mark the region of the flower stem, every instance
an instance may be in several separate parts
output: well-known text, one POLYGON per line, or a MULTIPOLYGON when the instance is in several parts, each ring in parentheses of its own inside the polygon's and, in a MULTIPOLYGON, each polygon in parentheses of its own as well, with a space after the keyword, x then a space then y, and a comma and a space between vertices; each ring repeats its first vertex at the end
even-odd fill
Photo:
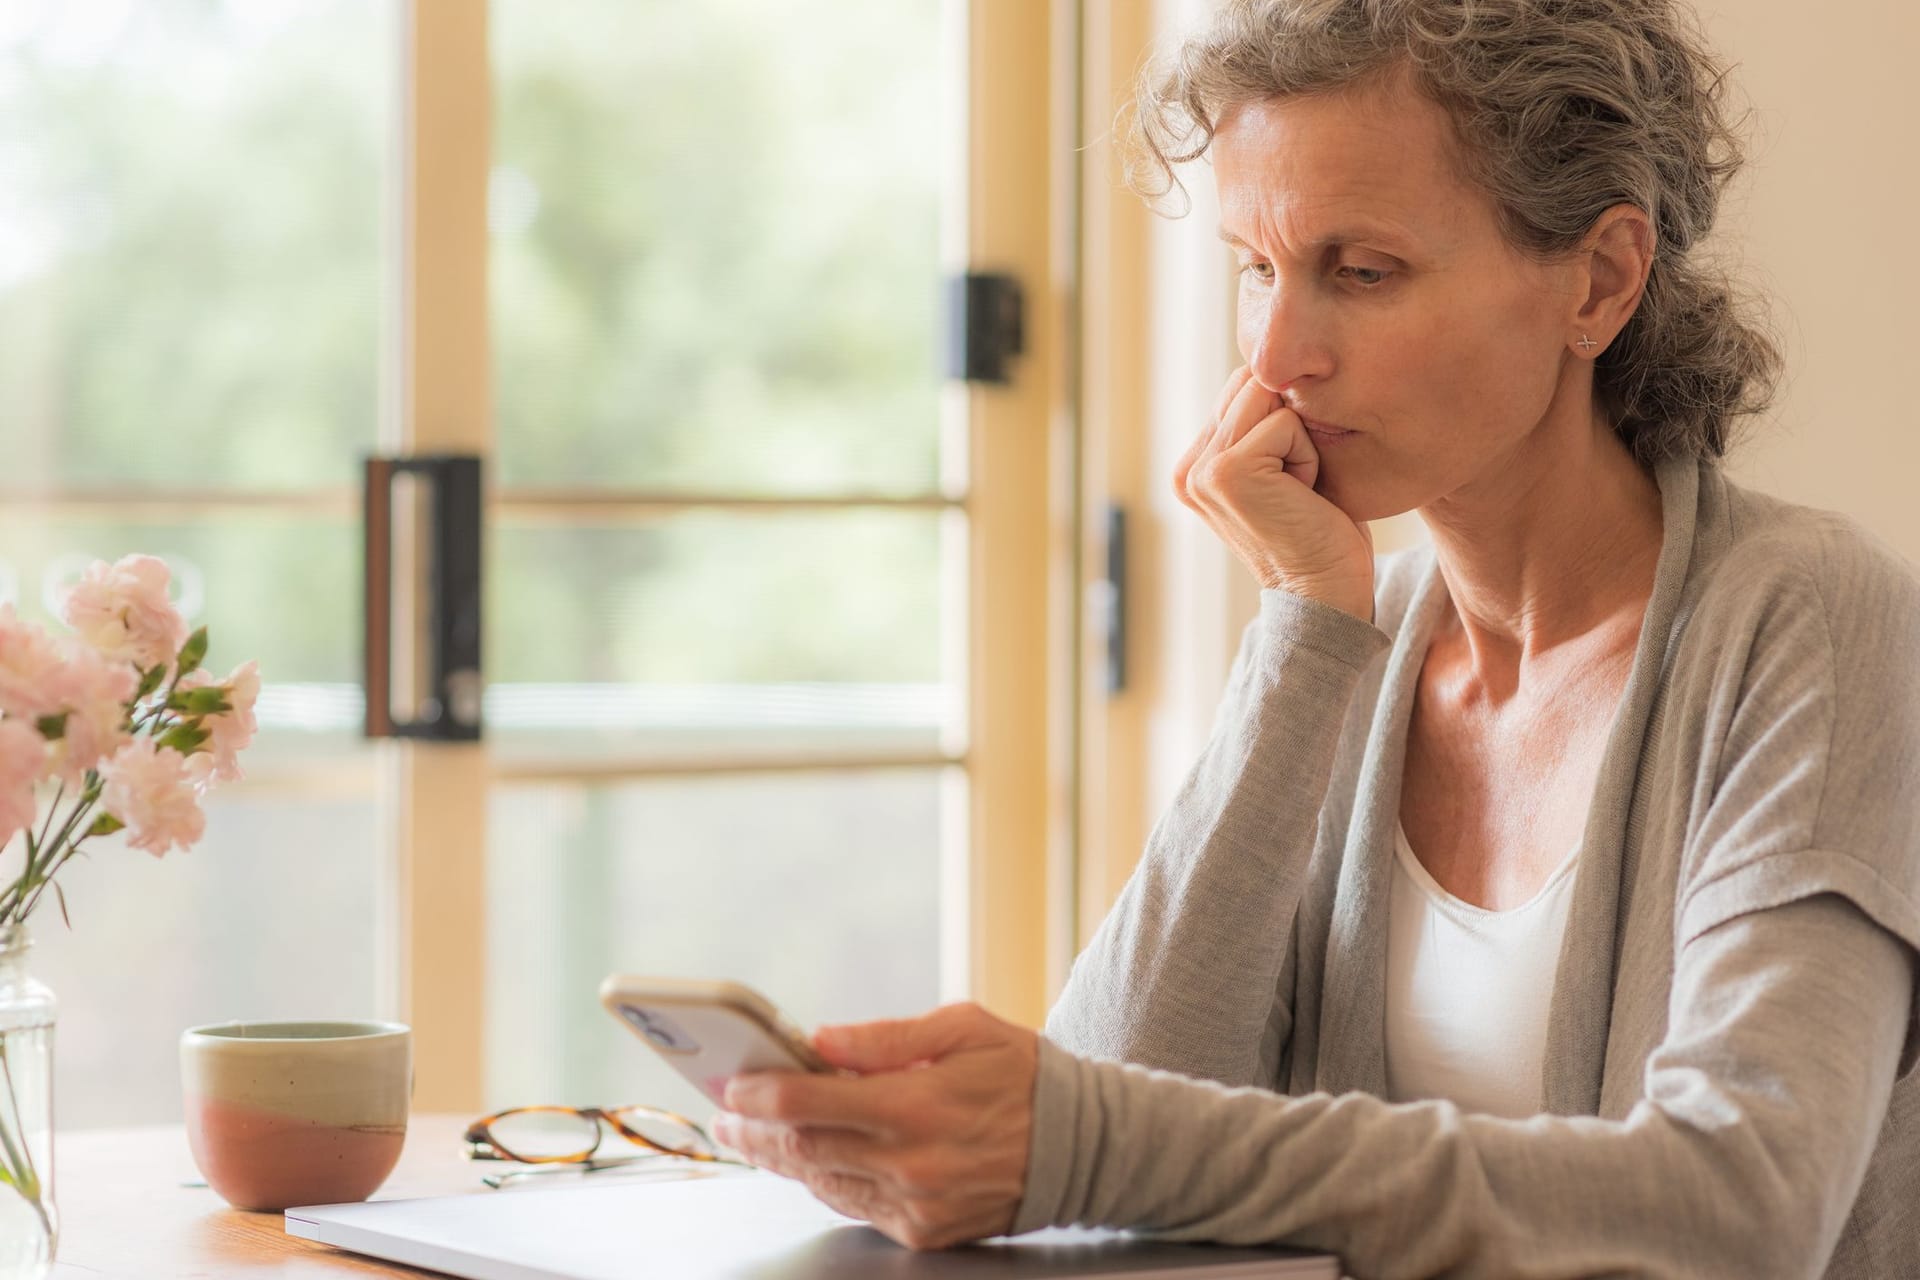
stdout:
POLYGON ((49 849, 48 838, 55 815, 64 796, 66 784, 62 779, 48 808, 40 834, 36 840, 30 824, 25 831, 26 851, 22 873, 0 898, 0 921, 4 921, 11 910, 35 882, 35 874, 41 855, 49 849))
MULTIPOLYGON (((97 775, 90 775, 91 781, 77 798, 65 821, 50 842, 43 839, 39 851, 42 860, 37 868, 30 865, 10 890, 0 911, 0 923, 10 918, 16 923, 24 922, 55 875, 85 838, 84 834, 74 838, 75 827, 97 801, 104 787, 97 775)), ((49 826, 53 815, 49 813, 49 826)))
POLYGON ((64 797, 66 784, 63 778, 59 783, 53 800, 49 807, 38 841, 38 847, 44 850, 47 846, 47 837, 52 825, 54 815, 64 797))
POLYGON ((9 1178, 15 1188, 34 1210, 51 1246, 53 1227, 43 1201, 42 1187, 33 1165, 25 1131, 23 1112, 18 1100, 7 1056, 7 1033, 0 1033, 0 1077, 4 1078, 5 1097, 13 1118, 10 1126, 6 1114, 0 1114, 0 1145, 4 1145, 5 1153, 0 1158, 6 1161, 9 1178))
POLYGON ((73 809, 51 847, 52 853, 45 852, 49 846, 43 846, 43 855, 47 860, 39 874, 38 881, 31 889, 31 894, 19 906, 17 920, 22 922, 32 912, 57 873, 73 855, 86 837, 83 828, 77 837, 72 834, 82 818, 88 815, 103 791, 103 785, 96 777, 76 801, 73 809))

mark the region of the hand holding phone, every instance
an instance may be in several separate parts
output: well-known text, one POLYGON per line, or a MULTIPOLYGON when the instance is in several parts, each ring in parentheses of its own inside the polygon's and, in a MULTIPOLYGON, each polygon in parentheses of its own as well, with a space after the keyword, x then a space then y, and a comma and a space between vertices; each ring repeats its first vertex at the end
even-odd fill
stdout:
POLYGON ((616 974, 604 979, 599 992, 601 1004, 715 1104, 722 1105, 726 1083, 734 1074, 770 1070, 829 1072, 833 1070, 814 1050, 807 1035, 786 1018, 764 997, 738 982, 650 977, 616 974))

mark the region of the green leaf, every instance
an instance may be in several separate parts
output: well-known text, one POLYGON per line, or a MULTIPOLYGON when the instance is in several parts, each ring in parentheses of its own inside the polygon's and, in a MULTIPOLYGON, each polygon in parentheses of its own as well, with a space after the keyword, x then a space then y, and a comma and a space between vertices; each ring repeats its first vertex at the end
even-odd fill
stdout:
POLYGON ((86 832, 84 838, 99 836, 107 836, 124 829, 124 823, 112 814, 104 812, 97 816, 86 832))
POLYGON ((55 893, 63 921, 70 932, 72 927, 70 918, 64 896, 64 892, 58 882, 54 882, 51 886, 55 893))
POLYGON ((36 726, 43 737, 50 741, 63 740, 69 713, 62 712, 56 715, 41 717, 36 722, 36 726))
POLYGON ((203 662, 209 647, 208 628, 203 626, 193 632, 182 648, 178 656, 177 676, 183 676, 198 668, 203 662))
POLYGON ((197 723, 180 723, 170 729, 157 740, 160 747, 170 747, 189 756, 210 738, 212 732, 204 728, 197 723))
POLYGON ((166 664, 162 663, 154 666, 143 673, 135 698, 135 702, 143 699, 155 691, 165 677, 167 669, 166 664))
POLYGON ((233 710, 226 698, 226 689, 221 686, 206 686, 185 691, 175 691, 168 700, 167 709, 192 716, 222 713, 233 710))

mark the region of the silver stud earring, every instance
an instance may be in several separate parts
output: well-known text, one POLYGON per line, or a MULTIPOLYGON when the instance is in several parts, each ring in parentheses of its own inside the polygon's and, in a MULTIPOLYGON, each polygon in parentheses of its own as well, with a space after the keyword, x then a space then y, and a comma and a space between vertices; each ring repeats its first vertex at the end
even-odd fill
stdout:
POLYGON ((1591 339, 1584 331, 1581 337, 1577 344, 1584 351, 1590 350, 1599 345, 1591 339))

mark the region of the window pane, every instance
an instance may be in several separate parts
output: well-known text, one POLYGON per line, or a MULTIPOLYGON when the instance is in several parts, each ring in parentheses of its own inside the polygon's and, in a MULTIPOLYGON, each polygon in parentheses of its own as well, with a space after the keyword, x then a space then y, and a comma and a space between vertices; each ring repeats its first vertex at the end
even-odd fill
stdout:
POLYGON ((496 527, 491 564, 488 731, 505 758, 681 758, 799 751, 933 753, 957 741, 962 703, 959 681, 945 678, 959 658, 943 651, 941 583, 944 545, 963 540, 959 516, 919 511, 839 510, 773 515, 694 512, 616 527, 545 527, 507 520, 496 527))
POLYGON ((713 1109, 597 1005, 593 992, 608 972, 732 979, 754 986, 802 1025, 917 1014, 938 1000, 942 816, 964 802, 959 769, 751 776, 599 786, 501 787, 494 794, 489 858, 488 1106, 552 1102, 660 1105, 703 1121, 713 1109))
POLYGON ((0 379, 6 484, 298 487, 352 483, 356 457, 374 441, 381 296, 381 217, 392 91, 388 4, 377 0, 139 0, 10 0, 0 21, 0 379))
POLYGON ((248 658, 260 661, 267 705, 307 707, 311 728, 325 727, 332 738, 357 739, 361 713, 361 549, 358 522, 336 517, 218 512, 174 521, 120 521, 88 516, 27 510, 0 511, 0 601, 16 601, 21 616, 66 632, 56 612, 58 601, 94 559, 111 561, 134 552, 156 555, 169 563, 174 600, 193 625, 209 625, 212 645, 207 665, 221 675, 248 658))
POLYGON ((929 491, 936 485, 938 433, 934 347, 941 156, 938 0, 710 0, 575 0, 559 12, 541 0, 493 0, 497 154, 491 204, 493 313, 501 479, 510 485, 554 483, 764 492, 929 491))
MULTIPOLYGON (((60 997, 58 1122, 72 1128, 174 1120, 180 1115, 176 1040, 185 1026, 217 1020, 363 1018, 376 1013, 377 896, 383 866, 378 780, 370 748, 359 740, 361 701, 357 682, 358 530, 343 519, 244 516, 204 517, 184 523, 121 523, 16 511, 0 515, 0 599, 15 599, 23 616, 66 631, 52 616, 53 603, 89 561, 140 551, 161 555, 173 569, 177 600, 192 624, 210 628, 209 668, 220 676, 247 659, 258 659, 263 676, 258 738, 241 759, 248 780, 219 787, 207 798, 207 834, 196 848, 157 861, 118 838, 95 841, 60 877, 74 926, 70 933, 51 899, 34 912, 34 970, 60 997)), ((0 880, 18 874, 21 840, 0 857, 0 880)))
POLYGON ((284 785, 250 781, 267 774, 261 762, 243 757, 251 780, 226 786, 207 798, 207 834, 196 848, 157 860, 116 838, 89 841, 87 857, 61 874, 74 927, 69 931, 51 901, 34 912, 31 969, 59 997, 57 1122, 63 1130, 179 1121, 182 1114, 177 1050, 182 1029, 218 1020, 361 1020, 376 1013, 375 929, 379 815, 375 773, 367 761, 354 761, 333 774, 284 785))

